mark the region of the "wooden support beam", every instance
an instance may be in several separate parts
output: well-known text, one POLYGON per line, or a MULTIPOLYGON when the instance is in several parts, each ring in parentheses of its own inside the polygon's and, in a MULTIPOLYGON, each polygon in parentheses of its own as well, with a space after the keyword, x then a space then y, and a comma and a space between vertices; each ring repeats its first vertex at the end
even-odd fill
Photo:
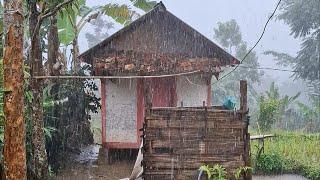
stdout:
POLYGON ((106 142, 106 79, 100 79, 101 89, 101 134, 102 132, 101 137, 102 139, 101 140, 102 144, 105 144, 106 142))
POLYGON ((212 103, 211 100, 212 102, 212 84, 211 86, 212 75, 210 74, 206 81, 207 81, 207 107, 211 107, 212 103))
POLYGON ((137 93, 137 117, 136 121, 137 137, 137 146, 139 147, 141 140, 140 135, 142 134, 139 130, 143 127, 144 119, 145 107, 144 107, 145 102, 144 93, 144 79, 139 79, 138 78, 136 87, 137 93))
MULTIPOLYGON (((247 81, 243 80, 241 80, 240 83, 240 110, 242 114, 242 120, 246 122, 246 127, 243 135, 244 137, 245 144, 244 149, 244 157, 243 157, 245 164, 245 166, 249 166, 250 167, 252 166, 251 162, 250 151, 250 133, 248 133, 249 118, 247 114, 248 114, 247 99, 247 81)), ((248 172, 250 173, 247 173, 245 179, 250 180, 252 179, 252 173, 248 172)))
POLYGON ((152 96, 151 92, 152 94, 151 90, 152 92, 152 87, 151 87, 152 85, 150 81, 152 80, 149 79, 144 79, 144 96, 145 96, 144 98, 145 102, 144 100, 145 104, 144 102, 145 110, 145 117, 148 113, 149 115, 149 112, 152 107, 152 96))
POLYGON ((240 83, 240 109, 242 112, 246 112, 248 111, 247 104, 247 81, 243 80, 241 80, 240 83))

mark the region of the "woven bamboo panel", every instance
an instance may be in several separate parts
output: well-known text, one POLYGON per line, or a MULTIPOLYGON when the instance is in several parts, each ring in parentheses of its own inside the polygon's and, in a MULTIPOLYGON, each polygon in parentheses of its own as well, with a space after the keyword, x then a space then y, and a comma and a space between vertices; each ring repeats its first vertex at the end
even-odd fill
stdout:
POLYGON ((249 124, 244 120, 246 116, 239 111, 232 111, 213 108, 198 107, 196 108, 152 108, 147 114, 145 118, 144 135, 144 155, 143 162, 145 179, 196 179, 198 174, 198 170, 201 165, 208 164, 212 165, 219 164, 226 168, 230 179, 232 178, 236 169, 241 166, 245 166, 245 156, 248 157, 246 149, 247 144, 247 128, 249 124))

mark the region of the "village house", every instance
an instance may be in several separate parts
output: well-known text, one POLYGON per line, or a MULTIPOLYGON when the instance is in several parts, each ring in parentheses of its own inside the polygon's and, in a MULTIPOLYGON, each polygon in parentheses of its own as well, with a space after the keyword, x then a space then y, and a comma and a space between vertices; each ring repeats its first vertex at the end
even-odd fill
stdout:
POLYGON ((80 57, 81 60, 93 66, 93 74, 96 76, 101 76, 101 90, 102 106, 101 113, 102 135, 102 144, 109 149, 124 149, 139 148, 141 141, 141 132, 138 130, 143 127, 145 107, 149 105, 153 107, 176 107, 182 105, 186 107, 203 106, 211 106, 212 102, 212 87, 211 82, 212 76, 218 77, 220 72, 225 68, 239 63, 238 60, 207 38, 168 11, 164 5, 160 2, 152 10, 90 49, 83 53, 80 57))

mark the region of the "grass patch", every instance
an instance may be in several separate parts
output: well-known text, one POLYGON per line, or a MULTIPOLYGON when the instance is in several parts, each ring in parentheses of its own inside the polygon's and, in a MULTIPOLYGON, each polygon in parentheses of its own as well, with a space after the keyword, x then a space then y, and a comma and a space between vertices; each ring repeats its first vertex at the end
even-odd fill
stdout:
POLYGON ((257 142, 252 142, 251 147, 253 166, 254 173, 259 174, 276 174, 289 173, 302 175, 310 179, 320 179, 320 134, 311 134, 279 132, 280 133, 275 133, 276 137, 269 139, 265 140, 265 151, 258 158, 257 153, 257 142))

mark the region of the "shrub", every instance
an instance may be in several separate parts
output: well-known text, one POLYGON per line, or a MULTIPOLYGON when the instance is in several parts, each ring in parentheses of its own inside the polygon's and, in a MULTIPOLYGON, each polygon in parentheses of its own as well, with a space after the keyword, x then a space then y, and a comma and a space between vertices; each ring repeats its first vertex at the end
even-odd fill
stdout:
POLYGON ((251 147, 253 166, 254 173, 259 174, 276 174, 283 173, 296 174, 301 175, 309 179, 316 180, 320 180, 320 134, 306 134, 295 132, 278 132, 274 138, 265 140, 265 152, 258 157, 256 147, 258 142, 252 142, 251 147))
POLYGON ((259 173, 268 174, 273 174, 282 172, 283 169, 281 156, 277 154, 273 154, 262 154, 258 157, 256 157, 255 162, 255 169, 253 169, 259 173))

